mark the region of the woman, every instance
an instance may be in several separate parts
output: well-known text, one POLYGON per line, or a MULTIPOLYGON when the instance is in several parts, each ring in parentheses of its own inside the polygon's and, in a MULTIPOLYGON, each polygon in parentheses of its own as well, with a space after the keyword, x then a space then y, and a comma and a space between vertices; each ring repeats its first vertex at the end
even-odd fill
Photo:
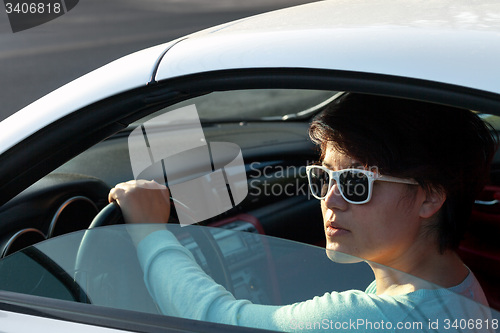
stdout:
MULTIPOLYGON (((173 235, 164 230, 133 235, 149 291, 164 313, 196 319, 286 331, 294 329, 291 322, 314 322, 329 318, 342 323, 358 318, 377 323, 390 322, 391 331, 400 331, 397 323, 420 322, 423 330, 436 329, 430 324, 459 319, 487 320, 489 315, 477 303, 487 305, 484 293, 473 274, 463 263, 455 251, 466 228, 475 195, 483 186, 497 144, 486 125, 473 112, 439 105, 393 98, 350 93, 343 96, 319 115, 311 124, 310 137, 321 149, 321 165, 307 167, 311 193, 321 201, 327 249, 355 256, 367 261, 374 272, 375 280, 365 291, 332 292, 307 301, 285 306, 256 305, 244 300, 235 300, 232 295, 205 275, 196 264, 189 251, 180 246, 173 235), (181 278, 167 284, 162 277, 178 273, 181 278), (468 302, 453 293, 462 294, 475 302, 468 302), (196 301, 196 308, 189 305, 196 301)), ((154 182, 135 181, 117 185, 110 193, 109 200, 120 204, 127 223, 164 223, 168 221, 170 210, 168 189, 154 182)), ((354 327, 341 327, 347 330, 354 327)))

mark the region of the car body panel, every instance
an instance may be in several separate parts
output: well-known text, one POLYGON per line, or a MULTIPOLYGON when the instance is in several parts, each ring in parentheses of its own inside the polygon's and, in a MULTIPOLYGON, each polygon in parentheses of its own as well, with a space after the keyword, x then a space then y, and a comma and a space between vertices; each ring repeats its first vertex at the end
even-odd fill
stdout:
POLYGON ((2 319, 2 332, 8 333, 15 332, 35 332, 66 333, 68 332, 77 333, 91 332, 106 333, 128 332, 122 330, 114 329, 98 326, 88 325, 79 323, 60 320, 18 313, 7 311, 0 311, 0 316, 2 319))
POLYGON ((167 48, 176 42, 171 42, 140 51, 124 57, 89 73, 67 84, 27 106, 0 123, 0 154, 25 138, 53 122, 66 116, 74 111, 98 101, 122 92, 145 85, 151 81, 156 64, 167 48))

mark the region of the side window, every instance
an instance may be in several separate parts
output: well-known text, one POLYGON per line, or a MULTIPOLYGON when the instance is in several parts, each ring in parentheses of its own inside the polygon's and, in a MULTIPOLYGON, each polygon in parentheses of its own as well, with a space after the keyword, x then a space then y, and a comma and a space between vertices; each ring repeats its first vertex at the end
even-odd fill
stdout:
POLYGON ((40 296, 72 301, 81 301, 81 290, 79 286, 73 282, 73 278, 59 266, 49 257, 35 248, 31 247, 21 252, 18 252, 0 261, 0 289, 2 290, 31 295, 40 296))
MULTIPOLYGON (((0 262, 0 289, 26 294, 84 303, 111 308, 228 323, 220 319, 226 313, 208 306, 222 299, 258 305, 286 305, 314 299, 327 302, 336 297, 336 306, 325 306, 322 313, 334 318, 352 319, 352 311, 341 311, 351 296, 366 300, 375 298, 376 287, 373 272, 364 260, 325 248, 325 234, 329 232, 332 239, 350 234, 348 222, 331 218, 327 227, 322 216, 321 201, 311 195, 305 167, 318 161, 318 150, 308 136, 309 124, 314 116, 343 94, 336 91, 273 89, 223 91, 201 95, 161 109, 140 119, 121 132, 89 149, 56 170, 52 175, 84 175, 87 186, 93 187, 95 178, 107 191, 118 183, 136 180, 155 181, 170 188, 171 204, 170 223, 160 228, 155 224, 114 225, 62 234, 8 256, 0 262), (205 296, 215 301, 207 302, 205 296)), ((323 318, 311 317, 314 311, 306 311, 300 317, 287 317, 280 329, 306 330, 324 324, 323 318)), ((354 180, 371 194, 379 184, 372 186, 377 174, 364 170, 358 173, 342 175, 345 185, 354 180)), ((333 184, 342 180, 333 169, 317 175, 321 184, 333 184)), ((427 291, 441 288, 416 278, 404 276, 427 291)), ((422 312, 414 311, 418 324, 429 324, 427 308, 422 312)), ((356 229, 372 240, 380 235, 366 223, 366 230, 356 229)), ((81 178, 73 178, 68 194, 81 189, 81 178)), ((344 322, 326 322, 331 329, 344 328, 344 322)), ((108 202, 105 194, 94 206, 103 206, 108 202)), ((471 301, 464 301, 464 308, 477 310, 471 301)), ((367 203, 350 196, 352 205, 367 203)), ((56 186, 41 194, 59 192, 56 186)), ((415 182, 403 182, 399 178, 399 184, 419 185, 415 182)), ((401 310, 391 303, 393 314, 401 310)), ((64 219, 62 223, 74 224, 74 220, 64 219)), ((255 320, 248 326, 258 326, 261 322, 255 320)), ((488 121, 496 122, 493 118, 482 116, 488 121)), ((40 223, 41 230, 49 223, 40 223)), ((75 230, 61 226, 60 230, 75 230)), ((367 213, 363 220, 371 220, 367 213)))

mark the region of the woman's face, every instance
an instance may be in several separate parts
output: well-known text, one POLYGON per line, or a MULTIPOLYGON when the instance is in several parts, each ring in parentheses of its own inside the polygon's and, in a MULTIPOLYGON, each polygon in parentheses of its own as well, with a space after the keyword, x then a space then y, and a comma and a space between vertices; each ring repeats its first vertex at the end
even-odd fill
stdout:
MULTIPOLYGON (((424 199, 423 190, 419 187, 409 189, 408 185, 381 181, 374 181, 371 201, 365 204, 357 205, 346 202, 340 194, 335 183, 325 199, 321 201, 327 249, 337 251, 397 268, 397 261, 402 260, 409 255, 414 255, 422 241, 422 222, 419 216, 420 206, 424 199)), ((328 146, 323 162, 324 166, 335 171, 350 168, 359 168, 361 164, 328 146)))

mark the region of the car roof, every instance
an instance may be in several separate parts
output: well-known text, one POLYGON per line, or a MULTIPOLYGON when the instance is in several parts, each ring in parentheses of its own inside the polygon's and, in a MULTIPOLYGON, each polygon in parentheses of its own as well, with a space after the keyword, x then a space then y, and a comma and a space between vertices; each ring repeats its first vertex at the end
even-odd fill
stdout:
POLYGON ((385 0, 332 0, 312 3, 259 15, 214 27, 165 44, 141 51, 118 60, 84 76, 62 87, 37 101, 0 123, 0 154, 41 128, 83 107, 110 96, 157 81, 208 71, 254 68, 311 68, 373 73, 428 80, 473 88, 500 94, 500 4, 495 1, 474 1, 472 6, 470 0, 410 0, 397 2, 385 0))
POLYGON ((428 80, 473 88, 496 93, 500 92, 500 18, 500 1, 413 0, 403 1, 372 0, 368 1, 348 0, 332 0, 312 3, 259 15, 207 30, 183 40, 170 50, 163 59, 159 67, 156 78, 160 80, 200 72, 240 68, 315 68, 375 73, 428 80))

